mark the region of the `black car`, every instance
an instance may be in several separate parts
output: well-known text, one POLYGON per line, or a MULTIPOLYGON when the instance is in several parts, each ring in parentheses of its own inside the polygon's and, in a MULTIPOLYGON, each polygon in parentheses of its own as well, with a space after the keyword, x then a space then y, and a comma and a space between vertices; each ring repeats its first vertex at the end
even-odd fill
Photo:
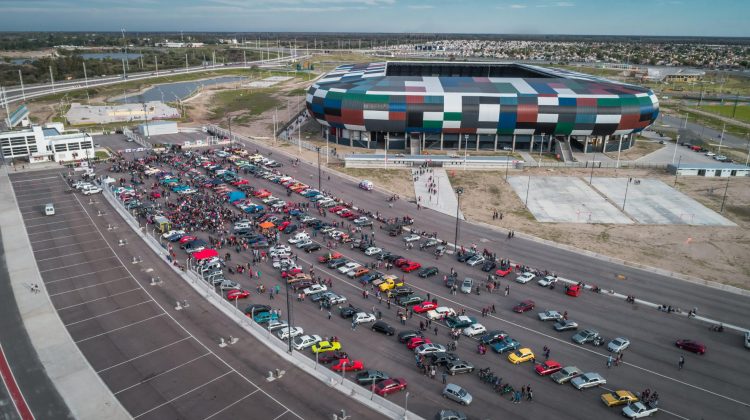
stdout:
POLYGON ((376 258, 381 261, 385 260, 389 257, 393 254, 389 251, 382 251, 381 253, 377 254, 376 258))
POLYGON ((456 354, 448 352, 437 352, 429 355, 427 357, 431 365, 445 365, 449 363, 460 359, 456 354))
POLYGON ((388 375, 381 371, 368 369, 364 371, 360 372, 356 375, 356 380, 358 384, 363 385, 371 385, 386 379, 390 379, 388 375))
POLYGON ((359 312, 362 312, 362 310, 350 304, 350 305, 341 308, 340 311, 340 316, 343 318, 350 318, 355 314, 359 312))
POLYGON ((303 250, 307 253, 308 253, 321 249, 321 245, 315 242, 313 242, 311 243, 306 245, 302 247, 303 250))
POLYGON ((254 313, 256 313, 267 312, 271 310, 271 307, 267 305, 261 304, 249 304, 245 309, 245 314, 250 315, 254 313))
POLYGON ((363 252, 369 248, 370 246, 368 242, 364 241, 360 241, 358 245, 356 245, 356 248, 361 251, 363 252))
POLYGON ((340 258, 338 259, 332 260, 328 263, 327 267, 331 269, 336 269, 348 263, 349 261, 348 259, 344 258, 340 258))
POLYGON ((463 252, 465 253, 458 254, 457 258, 458 262, 464 263, 477 254, 473 252, 463 252))
POLYGON ((424 336, 423 332, 418 331, 414 330, 406 330, 398 333, 398 338, 399 342, 404 343, 408 342, 411 338, 418 337, 424 337, 424 336))
POLYGON ((360 280, 364 283, 369 283, 379 279, 383 277, 382 273, 377 271, 373 271, 369 273, 364 275, 360 280))
POLYGON ((413 293, 413 289, 411 287, 405 286, 401 286, 395 288, 390 291, 392 296, 398 297, 411 295, 413 293))
POLYGON ((395 329, 384 321, 377 321, 371 326, 371 330, 385 334, 389 336, 391 336, 395 334, 395 329))
POLYGON ((434 267, 427 267, 423 268, 418 272, 418 276, 422 278, 426 278, 438 274, 438 268, 433 266, 434 267))
POLYGON ((483 264, 481 269, 485 272, 488 272, 494 269, 497 265, 495 261, 490 260, 486 260, 483 264))
POLYGON ((383 259, 388 262, 392 262, 391 263, 399 259, 403 258, 402 256, 394 254, 388 253, 386 254, 388 255, 384 255, 383 259))
POLYGON ((345 352, 336 350, 338 351, 317 353, 318 362, 322 364, 326 364, 336 362, 341 359, 348 358, 348 354, 345 352))
POLYGON ((446 280, 445 281, 445 285, 447 288, 451 288, 455 285, 457 285, 457 277, 455 276, 448 276, 446 280))
POLYGON ((491 344, 495 342, 504 340, 509 336, 505 331, 499 330, 493 330, 486 333, 480 338, 480 342, 484 344, 491 344))
POLYGON ((290 234, 294 232, 298 229, 298 226, 295 224, 290 224, 284 229, 283 233, 288 234, 290 234))
POLYGON ((444 409, 439 411, 435 416, 435 420, 466 420, 467 418, 465 414, 459 411, 451 410, 444 409))

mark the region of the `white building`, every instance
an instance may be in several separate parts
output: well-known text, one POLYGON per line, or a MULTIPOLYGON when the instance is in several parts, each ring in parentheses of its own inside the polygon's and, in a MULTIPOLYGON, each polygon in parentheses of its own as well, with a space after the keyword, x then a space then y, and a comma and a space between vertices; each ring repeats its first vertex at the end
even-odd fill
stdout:
POLYGON ((152 136, 168 134, 175 134, 179 133, 177 123, 172 121, 152 121, 147 123, 141 124, 138 127, 138 132, 143 136, 149 137, 152 136))
POLYGON ((0 155, 4 161, 9 161, 15 159, 24 159, 32 163, 51 161, 64 162, 93 158, 94 154, 93 138, 88 134, 79 132, 67 134, 63 134, 63 125, 59 123, 51 123, 43 127, 34 126, 21 130, 8 131, 0 133, 0 155))

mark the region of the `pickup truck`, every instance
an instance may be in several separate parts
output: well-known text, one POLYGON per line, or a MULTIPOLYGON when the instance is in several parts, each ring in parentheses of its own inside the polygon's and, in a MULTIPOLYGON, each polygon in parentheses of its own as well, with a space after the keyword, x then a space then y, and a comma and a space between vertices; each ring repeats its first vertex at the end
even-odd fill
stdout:
POLYGON ((381 279, 375 280, 371 283, 376 287, 378 287, 381 292, 385 292, 394 288, 402 286, 405 284, 396 276, 392 275, 388 275, 381 279))
POLYGON ((650 402, 646 404, 640 402, 636 402, 630 404, 623 408, 622 412, 624 416, 633 419, 647 417, 652 415, 659 410, 658 409, 655 404, 650 402))

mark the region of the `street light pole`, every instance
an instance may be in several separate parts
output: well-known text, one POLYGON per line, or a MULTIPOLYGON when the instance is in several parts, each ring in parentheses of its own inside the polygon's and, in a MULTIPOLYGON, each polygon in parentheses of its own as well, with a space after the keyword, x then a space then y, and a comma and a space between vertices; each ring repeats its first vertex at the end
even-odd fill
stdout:
POLYGON ((464 136, 465 143, 464 141, 464 149, 465 153, 464 158, 464 165, 463 169, 466 170, 467 162, 468 144, 468 140, 469 136, 470 135, 466 134, 464 136))
MULTIPOLYGON (((288 339, 288 351, 291 355, 292 351, 292 339, 291 335, 292 321, 292 316, 291 303, 289 291, 289 286, 287 285, 285 286, 286 292, 287 318, 287 322, 289 330, 288 339)), ((270 292, 273 293, 273 291, 270 292)))
POLYGON ((460 201, 460 198, 464 191, 463 188, 459 187, 455 190, 457 196, 456 217, 455 235, 454 242, 454 249, 458 250, 459 221, 460 201))
POLYGON ((723 214, 723 211, 724 209, 727 196, 728 189, 730 178, 731 180, 731 175, 727 177, 727 182, 726 184, 721 206, 720 213, 723 214))
POLYGON ((510 165, 510 150, 508 150, 506 154, 506 164, 505 179, 506 183, 507 183, 509 167, 510 165))
POLYGON ((677 148, 679 144, 679 137, 680 137, 679 133, 676 137, 675 143, 675 147, 673 153, 672 164, 674 164, 676 155, 677 148))
POLYGON ((676 187, 678 175, 679 174, 679 170, 681 162, 682 155, 681 157, 680 155, 678 162, 675 172, 675 179, 674 186, 676 187))
POLYGON ((528 178, 526 195, 525 200, 525 206, 528 210, 528 201, 530 188, 530 184, 531 178, 529 174, 528 178))
POLYGON ((627 197, 628 190, 630 182, 630 178, 628 178, 628 180, 626 184, 626 187, 622 208, 623 213, 625 210, 626 201, 627 197))
POLYGON ((594 147, 594 153, 592 158, 592 162, 590 178, 590 185, 592 184, 593 178, 594 169, 595 161, 595 157, 596 151, 594 147))
POLYGON ((317 155, 318 171, 318 190, 322 192, 321 181, 321 175, 320 156, 320 152, 321 148, 320 146, 316 146, 317 155))
POLYGON ((404 416, 405 420, 407 418, 408 408, 408 401, 410 394, 409 392, 406 392, 405 397, 404 416))
POLYGON ((230 147, 233 148, 233 140, 231 128, 231 116, 228 116, 228 129, 229 133, 230 147))

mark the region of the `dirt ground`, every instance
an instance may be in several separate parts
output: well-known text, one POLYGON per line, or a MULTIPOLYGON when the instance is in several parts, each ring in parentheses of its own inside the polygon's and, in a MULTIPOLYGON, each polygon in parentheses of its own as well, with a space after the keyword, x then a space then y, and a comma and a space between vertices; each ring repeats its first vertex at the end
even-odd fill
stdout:
MULTIPOLYGON (((461 201, 463 214, 470 220, 475 220, 618 258, 743 288, 750 288, 750 233, 750 178, 731 178, 725 206, 724 216, 737 223, 739 227, 714 227, 671 225, 623 225, 548 223, 538 223, 525 208, 522 201, 505 181, 502 173, 488 172, 457 173, 451 179, 455 186, 463 186, 465 192, 461 201), (491 220, 493 208, 503 213, 503 220, 491 220)), ((682 177, 676 187, 682 192, 718 212, 721 206, 726 180, 701 177, 682 177)), ((674 184, 674 178, 657 171, 636 170, 630 171, 618 170, 619 177, 657 178, 670 185, 674 184)), ((587 176, 585 172, 567 169, 563 171, 544 168, 533 168, 523 172, 535 176, 587 176)), ((614 172, 601 170, 597 176, 614 176, 614 172)))

